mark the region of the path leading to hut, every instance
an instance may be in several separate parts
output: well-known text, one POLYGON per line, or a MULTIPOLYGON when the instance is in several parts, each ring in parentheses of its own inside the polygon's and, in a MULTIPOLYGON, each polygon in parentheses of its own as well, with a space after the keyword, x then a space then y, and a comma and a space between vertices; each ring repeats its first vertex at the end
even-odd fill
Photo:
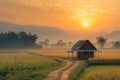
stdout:
POLYGON ((71 62, 73 61, 62 59, 58 59, 66 62, 66 65, 62 67, 61 68, 54 71, 50 73, 49 74, 44 80, 67 80, 71 71, 78 65, 79 61, 71 62), (60 77, 60 73, 61 71, 61 75, 60 77))
POLYGON ((79 61, 75 61, 74 65, 73 65, 63 72, 62 76, 61 76, 60 80, 67 80, 71 71, 79 64, 79 61))
POLYGON ((59 76, 60 71, 61 71, 67 68, 71 65, 72 65, 72 61, 67 60, 59 58, 59 60, 66 62, 66 65, 50 73, 49 74, 44 80, 56 80, 59 76))

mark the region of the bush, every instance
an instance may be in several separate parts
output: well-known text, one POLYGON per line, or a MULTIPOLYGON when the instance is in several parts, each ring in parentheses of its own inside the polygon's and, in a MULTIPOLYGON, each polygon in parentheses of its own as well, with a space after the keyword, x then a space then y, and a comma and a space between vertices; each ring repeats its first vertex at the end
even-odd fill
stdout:
POLYGON ((120 65, 120 59, 93 59, 91 60, 87 60, 86 63, 90 66, 103 65, 120 65))

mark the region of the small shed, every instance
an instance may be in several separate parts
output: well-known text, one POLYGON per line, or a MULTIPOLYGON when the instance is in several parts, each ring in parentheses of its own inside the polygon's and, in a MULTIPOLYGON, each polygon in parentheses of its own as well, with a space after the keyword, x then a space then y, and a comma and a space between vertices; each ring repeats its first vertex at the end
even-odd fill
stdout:
POLYGON ((71 53, 74 54, 75 51, 76 53, 76 55, 78 59, 83 59, 94 58, 94 52, 98 51, 97 50, 95 46, 88 40, 80 40, 70 49, 72 50, 68 51, 68 56, 70 52, 71 53))

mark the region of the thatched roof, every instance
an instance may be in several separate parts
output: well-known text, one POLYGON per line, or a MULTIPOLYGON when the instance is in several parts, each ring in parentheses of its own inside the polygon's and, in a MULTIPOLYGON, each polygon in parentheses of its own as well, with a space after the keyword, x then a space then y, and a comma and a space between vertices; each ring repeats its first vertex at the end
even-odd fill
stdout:
POLYGON ((93 52, 97 51, 96 47, 88 40, 79 40, 71 49, 70 51, 83 52, 93 52))

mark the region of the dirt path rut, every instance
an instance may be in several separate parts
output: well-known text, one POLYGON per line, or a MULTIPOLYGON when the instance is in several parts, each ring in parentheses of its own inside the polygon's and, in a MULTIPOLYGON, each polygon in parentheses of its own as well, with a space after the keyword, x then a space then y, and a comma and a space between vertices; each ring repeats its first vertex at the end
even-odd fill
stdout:
POLYGON ((72 61, 62 59, 58 59, 66 62, 66 65, 61 68, 54 71, 49 74, 44 80, 57 80, 55 79, 60 80, 67 80, 72 69, 73 70, 79 63, 79 61, 75 61, 74 65, 72 62, 72 61), (58 79, 60 71, 64 70, 65 69, 67 70, 63 71, 63 72, 59 79, 58 79), (73 64, 73 65, 72 66, 72 64, 73 64), (66 69, 66 68, 67 68, 68 69, 66 69))
POLYGON ((62 76, 61 76, 60 80, 67 80, 72 69, 73 70, 79 63, 79 61, 77 61, 73 64, 75 65, 73 65, 63 72, 62 76))
POLYGON ((59 76, 59 72, 65 69, 71 65, 73 63, 71 61, 62 59, 58 59, 67 63, 66 64, 66 65, 62 67, 61 68, 54 71, 49 74, 44 80, 56 80, 59 76))

